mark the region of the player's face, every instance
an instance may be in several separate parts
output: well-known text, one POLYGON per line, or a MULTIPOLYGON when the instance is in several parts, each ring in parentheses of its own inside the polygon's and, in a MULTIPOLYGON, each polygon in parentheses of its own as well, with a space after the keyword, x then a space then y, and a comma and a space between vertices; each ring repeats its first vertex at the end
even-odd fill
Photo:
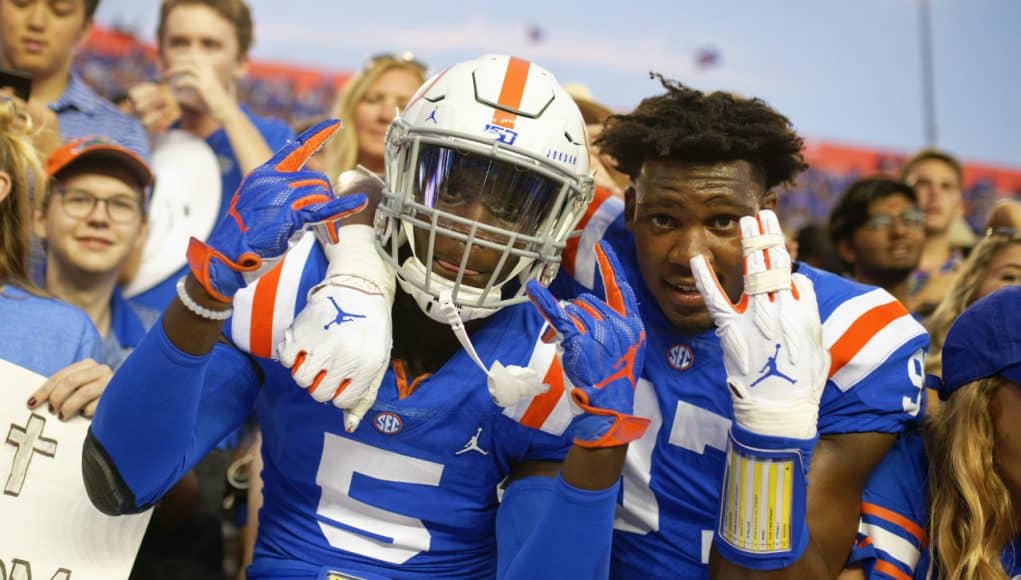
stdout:
POLYGON ((74 48, 84 36, 88 27, 85 18, 84 0, 0 0, 0 62, 6 68, 13 68, 29 74, 34 77, 46 77, 66 72, 70 66, 74 48))
POLYGON ((915 203, 901 195, 892 195, 870 202, 868 209, 868 219, 863 226, 856 230, 847 244, 840 244, 840 251, 844 258, 854 263, 856 270, 881 276, 885 274, 908 274, 917 267, 924 244, 924 217, 915 203))
POLYGON ((905 181, 914 188, 921 208, 926 216, 926 230, 929 234, 946 232, 953 220, 960 215, 962 202, 961 185, 954 170, 942 161, 932 159, 919 162, 906 177, 905 181))
POLYGON ((1010 244, 991 259, 989 270, 980 282, 974 301, 979 299, 1002 287, 1017 285, 1021 285, 1021 241, 1010 244))
POLYGON ((371 169, 382 168, 386 132, 398 109, 403 109, 420 85, 420 79, 407 69, 394 68, 385 72, 369 87, 355 108, 354 115, 354 122, 358 145, 358 162, 371 169))
MULTIPOLYGON (((444 147, 423 146, 419 170, 416 176, 416 201, 441 213, 437 223, 439 230, 435 235, 432 271, 450 280, 456 280, 467 243, 444 234, 443 229, 468 236, 474 222, 500 231, 476 230, 476 237, 497 247, 488 248, 473 242, 464 271, 462 283, 483 288, 492 279, 498 284, 503 282, 517 263, 516 259, 508 258, 501 267, 500 261, 506 247, 512 243, 509 233, 533 235, 547 218, 559 191, 558 184, 532 171, 476 154, 468 154, 444 147)), ((424 262, 428 257, 429 231, 423 228, 415 228, 415 254, 424 262)))
MULTIPOLYGON (((240 55, 235 28, 232 23, 210 7, 198 4, 187 4, 176 7, 167 15, 160 46, 162 67, 166 70, 178 65, 190 65, 198 67, 209 67, 216 79, 229 93, 233 93, 235 80, 244 74, 245 67, 240 55)), ((193 102, 197 97, 193 90, 185 89, 176 93, 181 105, 185 107, 202 108, 193 102)))
POLYGON ((54 186, 45 211, 38 211, 34 223, 36 234, 45 239, 49 264, 48 268, 59 268, 71 276, 84 275, 91 276, 117 273, 132 251, 144 243, 146 226, 143 218, 140 189, 128 174, 121 170, 99 171, 73 174, 54 186), (76 217, 89 202, 88 196, 107 201, 96 202, 86 217, 76 217), (117 220, 111 219, 111 211, 119 216, 117 220), (125 216, 134 216, 125 221, 125 216))
POLYGON ((742 253, 738 221, 741 217, 755 215, 760 208, 772 208, 776 199, 765 194, 763 180, 747 161, 706 164, 697 164, 678 161, 653 160, 645 162, 635 187, 627 191, 625 212, 628 228, 635 236, 637 255, 642 277, 664 314, 681 333, 692 334, 708 330, 713 324, 689 266, 692 256, 704 254, 731 300, 736 302, 742 291, 742 253))
POLYGON ((1003 480, 1016 506, 1021 505, 1021 385, 1009 383, 995 392, 990 402, 990 409, 994 430, 994 460, 998 473, 1003 480))

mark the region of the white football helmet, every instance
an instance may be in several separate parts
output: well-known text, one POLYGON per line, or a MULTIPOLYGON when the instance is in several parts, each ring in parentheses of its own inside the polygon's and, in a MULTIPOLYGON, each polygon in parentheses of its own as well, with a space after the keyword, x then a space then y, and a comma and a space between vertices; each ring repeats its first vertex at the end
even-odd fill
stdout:
POLYGON ((439 312, 440 296, 448 296, 464 320, 486 317, 505 305, 524 301, 524 282, 532 277, 547 285, 556 274, 565 242, 592 198, 593 184, 589 169, 586 128, 576 104, 546 69, 519 58, 489 55, 450 67, 426 82, 392 124, 386 138, 386 184, 376 216, 377 243, 384 258, 397 270, 399 283, 431 318, 445 323, 449 318, 439 312))

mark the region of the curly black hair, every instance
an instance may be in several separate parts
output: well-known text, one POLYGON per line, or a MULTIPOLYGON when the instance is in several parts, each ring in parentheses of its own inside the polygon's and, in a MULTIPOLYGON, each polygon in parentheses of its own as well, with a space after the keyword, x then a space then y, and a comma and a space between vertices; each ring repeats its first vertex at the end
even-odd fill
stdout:
POLYGON ((808 167, 802 155, 803 141, 794 131, 789 120, 758 98, 750 99, 719 91, 707 94, 666 78, 656 72, 649 76, 659 80, 667 93, 644 99, 632 113, 610 116, 595 144, 616 161, 618 170, 636 179, 647 159, 661 159, 708 163, 742 160, 749 162, 764 178, 767 191, 777 185, 789 182, 808 167))

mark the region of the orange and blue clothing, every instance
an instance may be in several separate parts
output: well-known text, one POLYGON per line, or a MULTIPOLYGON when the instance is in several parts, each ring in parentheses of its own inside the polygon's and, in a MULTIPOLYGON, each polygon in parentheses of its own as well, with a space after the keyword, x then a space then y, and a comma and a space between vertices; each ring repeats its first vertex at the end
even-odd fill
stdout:
MULTIPOLYGON (((565 253, 564 268, 575 280, 562 275, 552 286, 554 294, 563 298, 595 286, 595 242, 608 241, 623 264, 628 282, 636 292, 648 338, 644 368, 635 393, 634 414, 653 420, 644 437, 629 444, 613 544, 611 578, 708 578, 708 560, 720 508, 728 435, 734 418, 719 339, 712 330, 692 336, 679 334, 662 313, 640 274, 633 235, 625 227, 622 201, 600 192, 582 220, 580 236, 572 238, 565 253)), ((923 354, 929 340, 926 333, 897 300, 883 290, 862 285, 798 263, 795 268, 814 282, 823 328, 823 338, 833 360, 821 402, 818 427, 821 436, 860 432, 898 433, 915 421, 922 404, 923 354)))
MULTIPOLYGON (((848 566, 860 566, 865 572, 867 578, 879 580, 935 580, 939 572, 933 564, 933 547, 927 533, 929 522, 929 511, 927 501, 927 483, 928 463, 922 438, 917 430, 912 429, 902 435, 873 473, 863 492, 861 517, 857 539, 848 561, 848 566)), ((1002 549, 1001 562, 1008 577, 1014 578, 1021 574, 1021 535, 1002 549)))
POLYGON ((488 393, 487 378, 461 349, 434 374, 412 379, 396 364, 385 374, 376 402, 355 431, 347 434, 338 408, 317 402, 293 381, 288 369, 270 357, 283 332, 305 305, 308 290, 321 281, 328 263, 321 249, 307 233, 277 265, 234 297, 234 313, 223 333, 235 346, 220 343, 206 356, 191 356, 175 348, 157 324, 113 377, 92 425, 85 453, 98 453, 122 484, 103 487, 86 470, 87 486, 100 485, 99 494, 110 492, 114 513, 136 511, 156 502, 182 474, 256 408, 263 433, 264 497, 250 578, 327 578, 331 572, 366 578, 486 578, 527 563, 542 570, 556 570, 553 556, 537 557, 527 550, 558 551, 564 543, 607 566, 616 485, 603 492, 565 491, 560 513, 572 514, 542 524, 536 519, 550 515, 537 501, 552 506, 563 481, 532 476, 511 484, 500 503, 497 489, 515 465, 528 460, 562 460, 570 446, 572 413, 555 347, 540 340, 546 324, 530 303, 503 308, 471 336, 481 360, 532 367, 550 384, 550 392, 507 408, 497 407, 488 393), (586 517, 588 502, 606 503, 605 521, 590 525, 605 530, 605 549, 576 541, 577 535, 560 529, 586 517), (535 543, 497 533, 499 528, 513 532, 524 530, 558 537, 535 543), (524 558, 507 565, 515 551, 524 558))

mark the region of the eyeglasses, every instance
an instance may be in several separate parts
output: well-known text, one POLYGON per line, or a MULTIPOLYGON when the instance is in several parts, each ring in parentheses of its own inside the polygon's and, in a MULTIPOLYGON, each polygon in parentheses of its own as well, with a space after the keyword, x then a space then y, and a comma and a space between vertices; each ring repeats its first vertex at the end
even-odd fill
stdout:
POLYGON ((103 203, 108 217, 113 223, 132 223, 138 220, 141 215, 141 206, 137 198, 125 195, 119 195, 108 198, 99 198, 90 192, 79 189, 69 189, 57 188, 53 190, 61 199, 61 205, 66 215, 75 219, 84 219, 91 215, 95 209, 97 203, 103 203))
POLYGON ((383 61, 391 61, 399 63, 405 63, 417 68, 424 74, 428 69, 427 65, 421 61, 417 59, 413 53, 409 51, 395 53, 378 53, 370 56, 363 68, 367 69, 383 61))
POLYGON ((914 209, 910 209, 902 212, 898 215, 879 213, 871 215, 863 224, 865 228, 876 231, 882 231, 889 230, 892 226, 895 219, 903 226, 911 228, 922 227, 924 224, 924 215, 920 210, 914 209))

